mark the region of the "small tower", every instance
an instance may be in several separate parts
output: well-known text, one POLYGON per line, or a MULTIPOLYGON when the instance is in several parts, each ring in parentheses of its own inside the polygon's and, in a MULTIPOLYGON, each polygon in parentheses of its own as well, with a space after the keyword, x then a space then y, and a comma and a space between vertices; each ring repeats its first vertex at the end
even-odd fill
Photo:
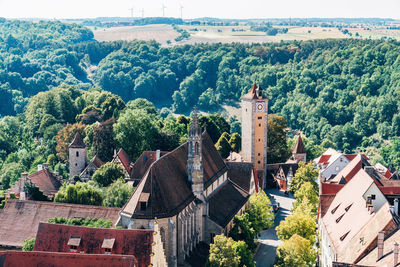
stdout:
POLYGON ((267 157, 267 141, 268 119, 268 99, 263 94, 263 90, 256 84, 253 85, 250 91, 242 97, 241 101, 242 115, 242 157, 244 161, 253 163, 256 171, 259 184, 262 188, 265 188, 267 157))
POLYGON ((292 157, 296 162, 300 162, 301 161, 306 162, 306 150, 300 134, 299 135, 296 142, 295 146, 292 152, 292 157))
POLYGON ((69 162, 70 178, 72 178, 76 175, 78 175, 83 171, 86 166, 86 159, 87 155, 86 146, 82 139, 81 135, 77 132, 73 140, 69 146, 69 162))
POLYGON ((202 153, 201 149, 202 145, 202 135, 201 130, 198 124, 197 112, 196 108, 195 108, 192 120, 192 125, 189 131, 188 138, 188 155, 187 168, 188 180, 192 185, 192 190, 194 195, 200 198, 203 192, 204 187, 203 183, 203 176, 202 153))

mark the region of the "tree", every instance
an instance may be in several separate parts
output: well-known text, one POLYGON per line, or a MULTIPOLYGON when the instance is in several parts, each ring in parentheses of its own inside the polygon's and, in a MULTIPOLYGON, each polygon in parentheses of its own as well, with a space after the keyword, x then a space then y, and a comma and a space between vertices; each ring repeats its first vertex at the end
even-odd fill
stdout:
POLYGON ((273 225, 275 217, 271 207, 271 203, 268 197, 265 192, 261 190, 260 192, 253 194, 250 198, 250 208, 246 211, 249 215, 250 223, 251 221, 252 226, 256 232, 256 234, 261 233, 262 230, 270 227, 273 225))
POLYGON ((112 159, 115 146, 113 131, 113 126, 116 120, 112 118, 104 122, 94 129, 93 134, 93 154, 97 155, 101 160, 105 161, 109 161, 112 159))
POLYGON ((237 254, 240 258, 239 266, 254 267, 255 267, 255 263, 253 259, 253 256, 251 252, 248 248, 247 244, 243 241, 236 241, 234 245, 235 250, 237 254))
POLYGON ((78 131, 79 132, 83 139, 86 135, 85 130, 85 125, 84 125, 80 123, 75 123, 77 124, 67 124, 64 128, 59 131, 56 138, 57 142, 57 144, 56 149, 58 158, 62 161, 67 162, 68 160, 68 148, 69 144, 73 141, 73 139, 78 131))
POLYGON ((101 186, 106 187, 108 186, 119 179, 123 179, 124 177, 123 169, 118 165, 110 162, 107 162, 98 169, 95 172, 92 177, 92 180, 99 184, 101 186))
POLYGON ((28 238, 23 241, 22 251, 33 251, 34 246, 35 242, 35 238, 28 238))
POLYGON ((314 191, 318 191, 318 185, 316 181, 316 180, 318 176, 318 171, 313 163, 309 163, 299 162, 299 167, 296 172, 295 176, 293 177, 290 189, 291 190, 296 193, 304 183, 308 182, 313 186, 314 190, 314 191))
POLYGON ((129 199, 132 195, 135 189, 134 187, 128 184, 122 179, 119 179, 115 181, 105 189, 104 206, 111 207, 121 207, 126 204, 129 199))
POLYGON ((240 257, 237 253, 234 246, 236 242, 231 238, 226 237, 223 235, 218 235, 214 237, 214 243, 211 244, 210 247, 209 259, 208 266, 213 267, 235 267, 239 266, 240 261, 240 257))
POLYGON ((54 202, 65 203, 79 204, 92 205, 101 206, 103 201, 102 192, 97 188, 93 186, 86 183, 77 182, 75 185, 67 183, 64 183, 56 195, 55 194, 54 202))
POLYGON ((158 136, 158 130, 154 122, 149 114, 145 111, 136 109, 134 110, 127 109, 124 113, 122 113, 117 121, 114 125, 114 133, 116 141, 121 145, 133 160, 139 157, 142 152, 146 150, 154 150, 159 148, 153 147, 154 141, 158 136))
POLYGON ((231 150, 235 152, 239 153, 241 149, 241 138, 240 134, 236 133, 233 133, 230 138, 229 143, 231 147, 231 150))
POLYGON ((225 158, 229 156, 231 149, 231 147, 227 138, 226 138, 227 134, 229 138, 229 133, 228 135, 225 131, 224 134, 219 138, 217 144, 216 142, 215 146, 222 158, 225 158), (224 135, 225 133, 226 135, 224 135))
POLYGON ((92 218, 88 217, 84 218, 70 218, 70 219, 63 217, 53 217, 48 220, 49 223, 58 224, 73 225, 78 226, 82 226, 98 228, 110 228, 113 226, 113 222, 109 219, 105 220, 101 218, 92 218))
POLYGON ((256 248, 256 244, 254 241, 255 236, 256 238, 257 233, 252 226, 252 224, 249 218, 250 217, 248 213, 245 213, 239 216, 236 215, 234 219, 234 223, 232 228, 229 233, 229 236, 233 238, 236 241, 242 240, 247 244, 248 248, 252 251, 256 248))
POLYGON ((287 146, 286 139, 286 133, 285 131, 287 127, 285 118, 271 113, 268 117, 268 127, 267 146, 268 144, 267 151, 267 159, 268 163, 273 163, 284 162, 288 159, 290 155, 290 151, 287 146))
POLYGON ((291 216, 286 217, 284 221, 281 221, 280 225, 276 228, 276 232, 279 239, 284 241, 289 239, 295 234, 307 239, 314 245, 315 239, 315 230, 316 226, 315 219, 306 214, 299 213, 295 213, 291 216))
POLYGON ((277 249, 277 253, 274 265, 274 267, 299 266, 297 267, 310 267, 314 266, 316 257, 316 252, 312 247, 310 241, 296 234, 294 234, 291 238, 287 240, 281 245, 277 249))
POLYGON ((296 199, 294 203, 293 204, 293 209, 296 209, 299 205, 307 200, 312 207, 312 211, 315 212, 317 211, 317 207, 319 202, 318 193, 310 182, 306 182, 301 185, 301 187, 295 193, 294 195, 296 199))
POLYGON ((10 162, 12 163, 6 163, 2 166, 0 174, 0 180, 1 188, 3 189, 7 189, 11 187, 21 176, 21 173, 25 171, 25 169, 22 165, 22 164, 14 162, 10 162))

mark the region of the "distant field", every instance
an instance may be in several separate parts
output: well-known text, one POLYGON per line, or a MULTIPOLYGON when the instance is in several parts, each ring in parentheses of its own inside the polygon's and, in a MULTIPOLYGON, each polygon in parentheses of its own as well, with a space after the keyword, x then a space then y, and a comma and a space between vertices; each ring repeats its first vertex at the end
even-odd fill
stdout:
MULTIPOLYGON (((282 40, 304 40, 334 38, 349 38, 353 37, 360 38, 369 38, 376 39, 384 37, 388 37, 400 39, 400 30, 390 30, 375 28, 370 29, 358 28, 347 28, 352 36, 344 34, 336 28, 310 27, 288 27, 288 32, 285 34, 279 34, 275 36, 269 36, 262 32, 251 31, 249 26, 192 26, 187 25, 179 27, 188 31, 191 35, 189 39, 178 42, 178 44, 215 43, 219 42, 224 43, 238 42, 245 43, 278 42, 282 40), (355 36, 358 32, 358 37, 355 36)), ((128 40, 155 40, 166 46, 168 40, 171 41, 171 45, 177 44, 174 39, 180 35, 169 25, 147 25, 144 26, 117 27, 93 30, 95 39, 101 41, 128 40)))
POLYGON ((169 25, 147 25, 145 26, 134 26, 120 27, 104 28, 93 30, 94 34, 94 38, 99 41, 107 41, 124 40, 128 41, 137 40, 155 40, 165 45, 168 40, 172 41, 180 35, 169 25))

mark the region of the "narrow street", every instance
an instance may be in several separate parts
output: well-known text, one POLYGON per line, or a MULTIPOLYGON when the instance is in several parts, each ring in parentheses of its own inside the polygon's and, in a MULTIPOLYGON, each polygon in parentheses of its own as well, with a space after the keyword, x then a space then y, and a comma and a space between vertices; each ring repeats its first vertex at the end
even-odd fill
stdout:
POLYGON ((275 214, 275 218, 274 227, 263 231, 260 236, 258 240, 260 244, 259 250, 257 252, 255 257, 256 265, 258 267, 268 267, 273 265, 276 253, 276 249, 282 242, 277 238, 276 234, 275 227, 279 225, 280 221, 284 220, 286 216, 292 215, 290 211, 292 207, 292 203, 294 199, 292 195, 289 197, 285 196, 284 192, 278 189, 267 189, 266 192, 272 203, 279 203, 280 205, 279 211, 275 214))

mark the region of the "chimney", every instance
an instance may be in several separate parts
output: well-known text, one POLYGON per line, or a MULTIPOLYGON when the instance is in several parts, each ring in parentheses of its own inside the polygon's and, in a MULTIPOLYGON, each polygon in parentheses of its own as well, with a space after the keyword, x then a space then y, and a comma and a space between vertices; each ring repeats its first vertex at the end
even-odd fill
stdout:
POLYGON ((42 168, 46 170, 48 170, 48 163, 46 162, 42 164, 42 168))
POLYGON ((113 159, 114 158, 115 158, 117 154, 116 149, 114 149, 113 159))
POLYGON ((378 234, 378 244, 377 242, 378 250, 378 256, 377 261, 378 261, 382 258, 384 249, 384 237, 385 233, 384 231, 380 231, 378 234))
POLYGON ((37 171, 39 171, 43 170, 43 168, 42 164, 38 164, 37 167, 37 171))
POLYGON ((230 160, 232 163, 233 159, 233 154, 231 150, 230 152, 230 160))
POLYGON ((157 161, 160 157, 160 150, 156 150, 156 159, 157 161))
POLYGON ((28 177, 28 173, 22 173, 21 176, 22 176, 21 180, 20 189, 20 200, 26 200, 25 185, 27 181, 28 177))
POLYGON ((394 260, 393 265, 394 267, 397 266, 398 262, 399 246, 400 245, 396 242, 394 242, 394 253, 393 251, 394 256, 394 260))
POLYGON ((394 212, 396 216, 398 216, 399 206, 399 200, 397 197, 394 201, 394 212))

